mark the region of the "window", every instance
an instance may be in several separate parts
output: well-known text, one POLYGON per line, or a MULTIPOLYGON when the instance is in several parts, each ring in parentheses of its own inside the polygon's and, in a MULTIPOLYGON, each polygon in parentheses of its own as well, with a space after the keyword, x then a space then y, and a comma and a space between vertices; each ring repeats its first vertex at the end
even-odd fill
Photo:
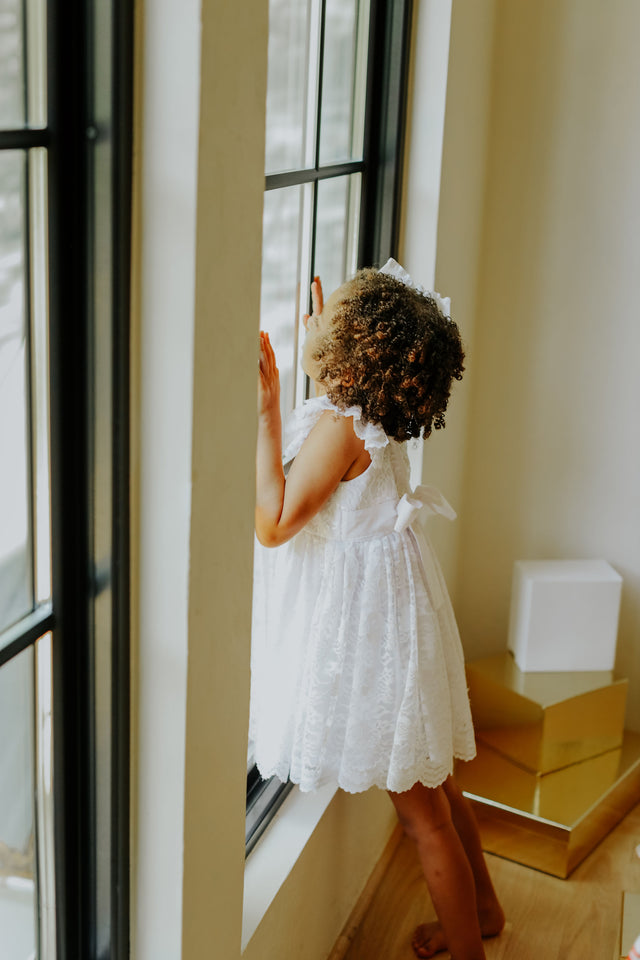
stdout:
POLYGON ((123 0, 4 0, 0 12, 0 339, 0 763, 0 954, 4 960, 59 960, 128 955, 128 534, 127 530, 129 190, 132 16, 123 0))
MULTIPOLYGON (((264 203, 261 326, 269 331, 279 362, 283 416, 308 395, 308 383, 299 364, 299 333, 302 314, 309 312, 309 291, 312 278, 319 274, 328 294, 359 267, 380 263, 397 252, 400 181, 407 76, 410 0, 270 0, 266 135, 266 186, 264 203)), ((247 786, 247 849, 248 853, 291 786, 262 781, 252 759, 249 745, 247 786)))

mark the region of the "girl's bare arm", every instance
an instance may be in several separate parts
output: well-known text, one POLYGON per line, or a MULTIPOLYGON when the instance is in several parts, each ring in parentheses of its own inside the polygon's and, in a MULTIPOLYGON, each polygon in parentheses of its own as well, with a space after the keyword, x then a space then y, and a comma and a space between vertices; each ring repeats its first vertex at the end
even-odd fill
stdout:
POLYGON ((266 546, 276 546, 290 539, 317 513, 338 485, 356 459, 363 454, 364 443, 355 436, 351 419, 326 411, 311 431, 294 461, 285 480, 282 464, 281 433, 281 421, 279 405, 279 380, 274 354, 267 334, 261 334, 258 424, 256 507, 255 526, 259 541, 266 546))

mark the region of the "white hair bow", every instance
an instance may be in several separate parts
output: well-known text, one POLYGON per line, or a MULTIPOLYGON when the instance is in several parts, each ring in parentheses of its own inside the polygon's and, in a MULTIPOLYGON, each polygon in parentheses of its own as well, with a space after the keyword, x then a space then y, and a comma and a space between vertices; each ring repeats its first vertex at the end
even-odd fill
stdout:
POLYGON ((414 289, 420 293, 429 297, 435 301, 439 311, 443 317, 450 319, 450 297, 442 297, 436 292, 432 291, 428 291, 420 285, 415 283, 407 271, 393 258, 389 258, 379 272, 393 277, 409 287, 414 289))

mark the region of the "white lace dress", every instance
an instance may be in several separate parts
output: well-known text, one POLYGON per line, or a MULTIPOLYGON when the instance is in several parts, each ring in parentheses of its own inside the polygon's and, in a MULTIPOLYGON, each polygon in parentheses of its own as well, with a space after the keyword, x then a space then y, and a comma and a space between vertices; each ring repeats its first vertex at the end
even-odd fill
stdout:
MULTIPOLYGON (((330 781, 353 793, 374 786, 402 792, 418 781, 436 787, 452 772, 454 756, 468 761, 476 754, 459 634, 442 574, 428 542, 416 520, 419 510, 456 516, 436 488, 420 487, 411 493, 406 445, 388 439, 381 427, 361 423, 359 407, 344 412, 354 418, 354 429, 373 459, 364 474, 342 483, 317 515, 291 540, 276 548, 255 547, 250 735, 261 776, 290 779, 306 792, 330 781)), ((294 459, 308 433, 326 409, 338 411, 325 396, 309 400, 292 414, 285 432, 284 464, 294 459)))

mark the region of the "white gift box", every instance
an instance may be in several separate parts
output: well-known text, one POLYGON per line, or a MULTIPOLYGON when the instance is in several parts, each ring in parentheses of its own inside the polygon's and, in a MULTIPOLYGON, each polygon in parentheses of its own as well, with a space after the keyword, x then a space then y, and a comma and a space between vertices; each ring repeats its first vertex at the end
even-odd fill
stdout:
POLYGON ((603 559, 591 560, 515 561, 513 575, 508 646, 522 671, 610 671, 614 665, 622 580, 619 574, 603 559))

